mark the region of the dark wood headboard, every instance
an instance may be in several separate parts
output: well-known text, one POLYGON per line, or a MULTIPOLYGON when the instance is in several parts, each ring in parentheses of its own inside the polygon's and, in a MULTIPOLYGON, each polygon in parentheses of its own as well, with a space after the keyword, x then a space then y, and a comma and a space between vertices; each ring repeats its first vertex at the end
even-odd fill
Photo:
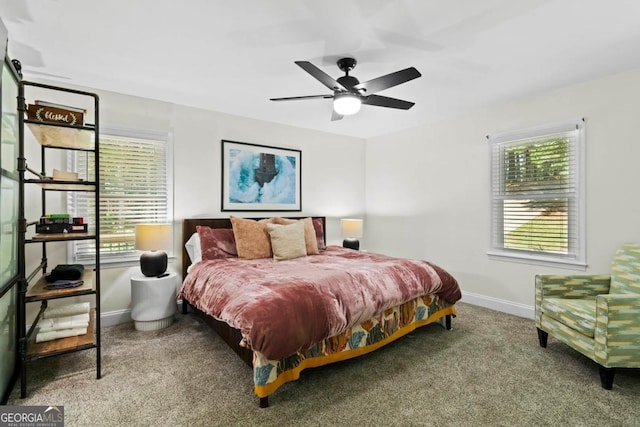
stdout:
MULTIPOLYGON (((185 247, 185 244, 191 236, 191 235, 197 231, 196 227, 199 225, 214 228, 232 228, 232 226, 230 218, 190 218, 183 220, 182 233, 182 241, 181 245, 182 253, 182 278, 186 277, 187 273, 187 269, 191 262, 185 247)), ((311 217, 314 219, 321 219, 324 232, 325 245, 326 243, 326 217, 311 217)), ((283 217, 290 219, 302 219, 307 217, 283 217)), ((264 218, 249 218, 257 220, 264 218)))

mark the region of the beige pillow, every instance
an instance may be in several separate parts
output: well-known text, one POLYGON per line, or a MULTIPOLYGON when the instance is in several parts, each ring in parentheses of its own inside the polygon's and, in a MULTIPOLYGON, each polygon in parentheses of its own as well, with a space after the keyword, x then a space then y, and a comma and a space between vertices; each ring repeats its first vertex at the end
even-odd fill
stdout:
POLYGON ((272 223, 276 224, 287 225, 292 224, 298 222, 302 222, 304 225, 304 233, 306 252, 307 255, 319 254, 318 244, 312 218, 310 217, 299 220, 288 219, 279 217, 272 218, 272 223))
POLYGON ((268 258, 272 256, 270 237, 265 227, 266 223, 272 222, 272 218, 259 221, 230 216, 237 250, 238 257, 242 258, 251 259, 268 258))
POLYGON ((277 261, 292 259, 302 257, 307 255, 305 241, 304 222, 296 222, 293 224, 288 225, 270 224, 266 224, 266 228, 271 238, 271 245, 273 253, 273 258, 277 261))

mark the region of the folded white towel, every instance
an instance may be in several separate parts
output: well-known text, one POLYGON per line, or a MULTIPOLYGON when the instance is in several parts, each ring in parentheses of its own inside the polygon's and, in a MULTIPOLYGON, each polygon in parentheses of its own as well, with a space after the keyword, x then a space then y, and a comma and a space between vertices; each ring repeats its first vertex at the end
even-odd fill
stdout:
POLYGON ((89 321, 89 314, 87 313, 70 316, 53 318, 49 319, 41 319, 38 324, 40 332, 55 330, 88 327, 89 321))
POLYGON ((83 303, 77 303, 69 304, 62 306, 54 308, 47 308, 43 314, 43 318, 54 318, 86 313, 90 312, 90 302, 85 302, 83 303))
POLYGON ((72 329, 55 330, 43 332, 39 332, 36 336, 36 341, 37 343, 54 340, 56 339, 74 336, 83 335, 87 333, 87 328, 76 328, 72 329))

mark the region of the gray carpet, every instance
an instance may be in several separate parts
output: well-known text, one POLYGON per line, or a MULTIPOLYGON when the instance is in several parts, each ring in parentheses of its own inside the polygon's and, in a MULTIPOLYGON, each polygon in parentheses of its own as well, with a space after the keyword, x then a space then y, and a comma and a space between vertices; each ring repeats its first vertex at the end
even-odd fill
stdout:
POLYGON ((260 409, 253 391, 251 370, 207 326, 190 315, 179 315, 173 325, 161 331, 137 333, 131 323, 103 329, 103 379, 95 380, 95 351, 91 350, 34 362, 29 365, 28 397, 20 400, 18 384, 14 389, 8 404, 41 405, 65 405, 65 426, 206 426, 261 425, 350 426, 373 425, 408 426, 559 426, 640 426, 640 370, 619 370, 612 391, 601 389, 596 364, 551 337, 547 350, 539 347, 533 321, 466 304, 458 304, 458 317, 453 320, 453 330, 447 332, 439 325, 428 325, 378 351, 359 358, 320 368, 304 370, 299 381, 284 385, 270 399, 270 408, 260 409))

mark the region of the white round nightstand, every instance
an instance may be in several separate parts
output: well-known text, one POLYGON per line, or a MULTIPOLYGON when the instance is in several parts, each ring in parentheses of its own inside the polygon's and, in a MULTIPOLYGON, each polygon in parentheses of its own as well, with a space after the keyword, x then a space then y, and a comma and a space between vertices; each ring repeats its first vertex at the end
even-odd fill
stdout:
POLYGON ((177 279, 177 273, 169 273, 167 276, 158 278, 139 275, 131 278, 131 296, 132 304, 131 317, 134 321, 136 330, 143 331, 148 331, 161 329, 167 327, 173 323, 177 305, 176 299, 177 279))

